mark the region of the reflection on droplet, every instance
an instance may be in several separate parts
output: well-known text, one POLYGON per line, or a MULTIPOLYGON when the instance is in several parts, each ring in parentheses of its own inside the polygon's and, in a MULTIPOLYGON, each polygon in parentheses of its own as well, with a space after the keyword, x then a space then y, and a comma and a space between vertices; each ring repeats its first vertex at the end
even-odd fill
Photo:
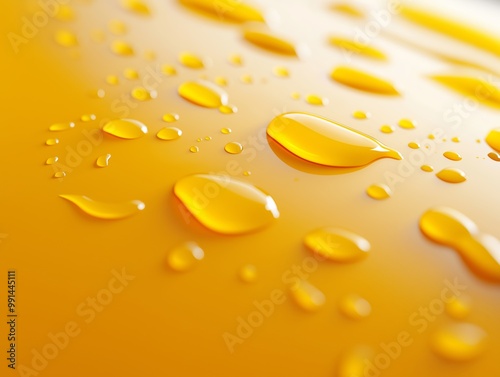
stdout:
POLYGON ((183 52, 179 54, 179 62, 187 68, 198 69, 204 68, 204 64, 202 59, 196 55, 192 53, 188 52, 183 52))
POLYGON ((162 120, 168 123, 172 123, 178 121, 180 118, 178 114, 174 113, 167 113, 162 116, 162 120))
POLYGON ((387 198, 391 197, 392 193, 392 190, 385 184, 373 184, 368 187, 366 191, 367 195, 374 199, 379 200, 387 199, 387 198))
POLYGON ((433 172, 434 170, 434 168, 432 166, 428 165, 423 165, 420 167, 422 171, 427 172, 433 172))
POLYGON ((107 155, 102 155, 97 158, 96 162, 96 166, 101 168, 108 167, 109 165, 109 161, 111 158, 111 154, 105 154, 107 155))
POLYGON ((237 112, 238 110, 239 109, 235 106, 231 105, 223 105, 219 107, 219 111, 223 114, 233 114, 237 112))
POLYGON ((357 234, 343 229, 326 227, 309 232, 304 239, 304 244, 311 252, 315 253, 317 258, 323 258, 331 261, 347 263, 356 261, 366 257, 370 249, 370 243, 365 239, 357 234))
POLYGON ((445 307, 447 314, 453 318, 458 319, 463 319, 467 317, 470 312, 471 308, 471 301, 470 297, 460 293, 460 297, 455 296, 451 300, 447 302, 445 307))
POLYGON ((401 160, 401 156, 398 152, 387 147, 372 137, 324 118, 304 113, 284 113, 274 118, 267 128, 267 134, 291 153, 307 161, 323 165, 335 167, 358 167, 367 165, 380 158, 391 158, 401 160))
POLYGON ((132 68, 125 68, 123 72, 124 77, 130 80, 135 80, 139 79, 139 74, 137 70, 132 68))
MULTIPOLYGON (((189 149, 189 150, 191 153, 195 153, 199 152, 199 147, 195 146, 191 146, 189 149)), ((202 139, 198 140, 201 141, 201 140, 202 139)))
POLYGON ((86 196, 80 195, 58 195, 61 197, 71 202, 87 214, 96 218, 105 219, 121 219, 138 213, 145 208, 145 204, 139 200, 135 200, 115 203, 103 202, 95 201, 86 196))
POLYGON ((227 93, 222 89, 216 85, 210 82, 202 80, 194 82, 186 82, 180 85, 178 89, 178 92, 181 97, 199 106, 210 108, 218 108, 223 105, 227 105, 228 99, 227 93))
POLYGON ((163 64, 161 68, 162 73, 166 76, 173 76, 177 74, 176 68, 168 64, 163 64))
POLYGON ((437 207, 427 211, 421 216, 419 225, 422 232, 426 236, 432 241, 452 248, 458 252, 471 271, 481 278, 498 282, 500 282, 500 241, 494 237, 486 234, 480 234, 475 223, 460 212, 450 208, 444 207, 437 207))
POLYGON ((135 99, 139 101, 145 101, 153 99, 157 97, 157 92, 154 90, 149 90, 143 87, 135 87, 131 92, 131 96, 135 99))
POLYGON ((94 114, 83 114, 80 118, 81 121, 84 122, 88 122, 96 120, 96 115, 94 114))
POLYGON ((413 129, 416 127, 416 123, 413 121, 409 119, 405 118, 399 120, 398 125, 400 128, 407 129, 413 129))
POLYGON ((60 171, 55 173, 54 172, 53 178, 65 178, 67 176, 66 172, 62 171, 60 171))
POLYGON ((296 46, 291 42, 286 40, 279 36, 272 34, 269 30, 253 29, 248 29, 244 31, 244 38, 248 41, 254 45, 264 49, 278 54, 290 56, 299 56, 299 52, 296 46))
POLYGON ((352 115, 355 119, 368 119, 370 117, 370 113, 364 112, 365 111, 356 110, 358 111, 354 111, 352 115))
POLYGON ((118 76, 114 75, 108 75, 106 78, 106 82, 110 85, 117 85, 119 84, 119 80, 118 76))
POLYGON ((186 177, 178 181, 173 188, 175 194, 194 217, 202 224, 213 231, 224 234, 240 234, 254 231, 268 225, 279 217, 279 212, 273 198, 257 188, 245 182, 224 176, 204 174, 199 174, 186 177))
POLYGON ((484 351, 487 334, 483 329, 476 325, 468 323, 452 323, 444 326, 434 333, 431 340, 432 350, 438 355, 446 359, 454 361, 469 361, 478 357, 484 351))
POLYGON ((490 131, 486 137, 485 140, 489 146, 498 152, 500 152, 500 128, 498 128, 490 131))
POLYGON ((330 37, 329 42, 330 44, 343 50, 343 52, 351 52, 357 54, 377 60, 385 60, 387 59, 384 53, 379 50, 364 43, 357 42, 352 40, 340 37, 330 37))
POLYGON ((277 66, 273 68, 273 72, 275 76, 284 78, 289 76, 290 75, 288 69, 282 66, 277 66))
POLYGON ((394 131, 394 127, 393 127, 389 125, 383 125, 380 127, 380 131, 387 134, 390 133, 392 133, 394 131))
POLYGON ((121 3, 124 8, 136 14, 146 16, 150 15, 150 10, 148 6, 144 1, 140 0, 121 0, 121 3))
POLYGON ((175 127, 166 127, 162 129, 155 135, 160 139, 163 140, 171 141, 169 140, 175 140, 182 136, 182 131, 179 129, 175 127))
POLYGON ((239 276, 241 280, 247 283, 249 283, 254 282, 257 278, 257 270, 255 266, 250 264, 249 264, 242 267, 239 272, 239 276))
POLYGON ((412 149, 418 149, 420 148, 420 144, 417 142, 410 142, 409 144, 408 142, 408 147, 412 149))
POLYGON ((227 153, 234 154, 238 154, 242 152, 243 151, 243 147, 240 143, 236 142, 230 142, 225 145, 224 149, 227 153))
POLYGON ((253 22, 264 22, 264 18, 259 10, 241 0, 218 0, 215 4, 213 0, 179 0, 184 4, 204 13, 208 14, 217 19, 223 21, 228 21, 240 23, 255 21, 253 22))
POLYGON ((450 160, 455 161, 459 161, 463 158, 457 153, 452 151, 447 151, 443 153, 443 156, 450 160))
POLYGON ((48 146, 53 146, 59 144, 59 139, 55 138, 50 138, 52 139, 47 139, 45 143, 48 146))
POLYGON ((299 307, 309 312, 316 312, 324 305, 325 301, 325 296, 320 290, 310 283, 304 280, 301 280, 294 285, 290 290, 293 298, 299 307))
POLYGON ((329 101, 327 98, 319 96, 320 95, 311 94, 309 95, 307 95, 305 99, 307 103, 311 104, 312 105, 320 106, 327 105, 329 101))
POLYGON ((168 254, 167 259, 167 263, 170 268, 174 270, 179 272, 183 272, 187 271, 191 269, 200 261, 204 258, 204 251, 199 245, 194 242, 186 242, 173 248, 168 254))
POLYGON ((56 155, 55 157, 51 157, 46 160, 45 164, 47 165, 51 165, 57 162, 59 159, 56 155))
POLYGON ((443 181, 449 183, 460 183, 466 181, 466 177, 465 173, 461 170, 456 168, 445 168, 435 174, 437 177, 443 181))
POLYGON ((223 134, 229 134, 233 131, 229 128, 221 128, 220 132, 223 134))
POLYGON ((500 154, 496 152, 490 152, 489 154, 488 152, 488 157, 494 161, 500 161, 500 154))
POLYGON ((71 129, 75 127, 75 124, 72 122, 67 122, 63 123, 57 123, 53 124, 49 127, 49 131, 65 131, 71 129))
POLYGON ((111 47, 112 52, 113 52, 118 55, 123 56, 130 56, 134 55, 134 50, 132 46, 128 43, 120 40, 116 40, 112 42, 111 47))
POLYGON ((356 294, 351 294, 342 298, 339 304, 339 308, 343 314, 352 319, 361 319, 369 316, 371 312, 371 305, 367 300, 360 296, 356 294))
POLYGON ((127 30, 127 26, 126 25, 123 21, 117 20, 113 20, 109 21, 108 26, 108 30, 109 28, 110 32, 116 35, 121 35, 126 34, 127 30))
POLYGON ((344 66, 335 68, 331 73, 331 78, 336 81, 344 85, 360 90, 372 93, 387 95, 399 95, 399 93, 391 83, 385 80, 372 75, 363 71, 344 66))
POLYGON ((146 126, 141 122, 136 120, 130 119, 117 119, 108 122, 103 126, 103 131, 111 135, 124 139, 136 139, 141 137, 147 134, 148 130, 146 126))
POLYGON ((56 33, 55 38, 56 42, 60 45, 66 47, 70 47, 78 45, 78 40, 75 34, 69 31, 65 30, 61 30, 56 33))

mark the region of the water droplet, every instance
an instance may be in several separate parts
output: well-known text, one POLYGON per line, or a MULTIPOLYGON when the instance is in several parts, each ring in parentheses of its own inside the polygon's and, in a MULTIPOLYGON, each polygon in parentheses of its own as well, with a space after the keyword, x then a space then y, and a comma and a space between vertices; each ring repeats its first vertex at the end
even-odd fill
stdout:
POLYGON ((65 199, 76 205, 80 209, 87 214, 96 218, 113 220, 111 219, 121 219, 138 213, 145 208, 145 204, 138 200, 127 201, 123 202, 113 203, 95 201, 86 196, 80 195, 59 195, 60 197, 65 199))
POLYGON ((420 144, 417 142, 410 142, 409 144, 408 142, 408 147, 412 149, 418 149, 420 148, 420 144))
POLYGON ((460 183, 466 181, 466 177, 465 173, 461 170, 456 168, 446 168, 439 171, 441 172, 436 173, 436 176, 443 181, 450 183, 460 183))
POLYGON ((109 165, 109 161, 111 157, 111 154, 105 154, 107 155, 102 155, 97 158, 96 162, 96 166, 101 168, 108 167, 109 165))
POLYGON ((264 22, 264 18, 259 10, 240 0, 218 0, 215 4, 213 0, 180 0, 183 4, 193 8, 198 11, 212 16, 221 21, 229 21, 239 23, 249 22, 253 21, 258 22, 264 22))
POLYGON ((383 79, 374 76, 368 73, 355 69, 347 67, 336 67, 331 73, 331 78, 336 81, 344 85, 360 90, 372 93, 387 95, 399 95, 399 93, 391 83, 383 79))
POLYGON ((370 113, 369 113, 362 111, 356 110, 358 111, 354 111, 353 114, 352 114, 355 119, 368 119, 370 117, 370 113))
POLYGON ((371 312, 371 305, 367 300, 360 296, 356 294, 351 294, 342 298, 339 304, 339 307, 342 313, 348 317, 356 320, 365 318, 369 316, 371 312))
POLYGON ((370 249, 370 243, 362 237, 352 232, 343 229, 327 227, 315 230, 307 234, 304 239, 304 244, 309 250, 317 255, 317 258, 324 258, 336 262, 353 262, 366 257, 370 249))
POLYGON ((435 140, 435 135, 431 134, 429 134, 428 137, 428 139, 433 140, 435 140))
POLYGON ((151 50, 146 50, 144 53, 144 58, 149 61, 154 61, 157 57, 157 55, 155 51, 151 50))
POLYGON ((446 359, 454 361, 468 361, 474 359, 480 355, 484 350, 487 336, 485 331, 477 325, 466 323, 452 323, 444 326, 434 333, 431 340, 432 350, 440 356, 446 359))
POLYGON ((384 53, 379 50, 364 43, 358 42, 344 38, 338 37, 329 37, 329 43, 334 46, 340 48, 345 53, 351 52, 357 54, 377 60, 385 60, 387 59, 384 53))
POLYGON ((46 160, 45 164, 47 165, 51 165, 57 162, 59 159, 56 155, 55 157, 51 157, 46 160))
POLYGON ((299 92, 292 92, 290 96, 291 96, 291 98, 296 100, 300 99, 301 96, 299 92))
POLYGON ((149 100, 154 99, 157 97, 157 92, 154 90, 149 90, 143 87, 135 87, 131 92, 131 96, 135 99, 139 101, 145 101, 149 100))
POLYGON ((227 86, 228 84, 227 78, 219 76, 214 79, 214 81, 215 83, 220 86, 227 86))
MULTIPOLYGON (((199 147, 195 146, 191 146, 189 149, 189 150, 191 153, 195 153, 199 152, 199 147)), ((202 139, 198 140, 201 141, 201 140, 202 139)))
POLYGON ((59 131, 66 131, 71 129, 75 127, 75 124, 72 122, 66 122, 64 123, 57 123, 53 124, 49 127, 49 131, 54 131, 52 132, 59 131))
POLYGON ((207 141, 213 140, 212 139, 212 137, 208 136, 207 136, 203 139, 207 141))
POLYGON ((305 99, 307 103, 311 104, 312 105, 321 106, 326 105, 330 102, 329 101, 328 99, 317 95, 311 94, 309 95, 307 95, 305 99))
POLYGON ((127 27, 125 23, 119 20, 110 20, 108 24, 108 28, 110 31, 112 33, 116 35, 121 35, 126 34, 127 30, 127 27))
POLYGON ((222 234, 240 234, 250 232, 266 226, 280 216, 273 198, 257 188, 245 182, 224 176, 199 174, 189 176, 178 181, 174 187, 174 193, 198 221, 209 229, 222 234))
POLYGON ((243 75, 242 75, 240 79, 243 83, 248 84, 249 84, 253 83, 253 79, 251 75, 247 74, 243 75))
POLYGON ((250 176, 252 173, 249 171, 244 171, 243 174, 245 176, 250 176))
POLYGON ((341 356, 338 366, 338 377, 368 377, 367 370, 367 360, 374 360, 375 353, 371 347, 363 346, 358 346, 351 350, 350 350, 341 356))
POLYGON ((45 143, 48 146, 53 146, 59 144, 59 139, 55 138, 50 138, 52 139, 47 139, 45 143))
POLYGON ((373 184, 368 187, 366 191, 367 195, 374 199, 379 200, 387 199, 388 198, 392 196, 392 190, 385 184, 373 184))
POLYGON ((162 129, 155 135, 160 139, 163 140, 168 140, 168 141, 177 139, 182 136, 182 131, 179 129, 175 127, 166 127, 162 129))
POLYGON ((392 158, 400 160, 401 156, 398 152, 387 147, 372 137, 324 118, 304 113, 284 113, 274 118, 267 128, 267 134, 291 153, 307 161, 323 165, 335 167, 360 167, 371 163, 380 158, 392 158))
POLYGON ((233 131, 229 128, 221 128, 220 132, 223 134, 229 134, 233 131))
POLYGON ((70 21, 74 19, 75 18, 75 14, 72 8, 68 5, 58 3, 59 6, 56 13, 55 18, 62 21, 70 21))
POLYGON ((427 172, 433 172, 434 170, 434 168, 432 166, 428 165, 423 165, 420 167, 422 171, 427 172))
POLYGON ((170 65, 166 64, 164 65, 162 65, 161 69, 163 74, 166 76, 173 76, 177 74, 176 68, 170 65))
POLYGON ((227 105, 228 97, 227 93, 219 87, 212 83, 204 80, 200 80, 196 82, 185 82, 179 86, 178 91, 179 95, 185 99, 199 106, 210 108, 218 108, 223 105, 227 105))
POLYGON ((444 207, 439 207, 428 210, 421 216, 419 225, 422 233, 432 241, 452 248, 458 252, 470 270, 480 277, 484 279, 500 282, 500 241, 489 235, 479 233, 478 229, 475 223, 460 212, 450 208, 444 207))
POLYGON ((106 78, 106 82, 110 85, 117 85, 119 84, 119 80, 118 76, 114 75, 108 75, 106 78))
POLYGON ((243 59, 243 57, 239 54, 233 54, 229 56, 228 61, 232 64, 236 66, 242 66, 244 62, 243 59))
POLYGON ((223 105, 219 107, 219 111, 224 114, 232 114, 237 112, 238 110, 239 109, 235 106, 231 105, 223 105))
POLYGON ((132 68, 125 68, 123 72, 124 77, 130 80, 135 80, 139 79, 139 75, 138 71, 132 68))
POLYGON ((380 127, 380 131, 387 134, 390 133, 392 133, 394 131, 394 127, 393 127, 389 125, 383 125, 380 127))
POLYGON ((56 42, 60 45, 66 47, 70 47, 78 45, 78 40, 75 34, 69 31, 65 30, 61 30, 56 33, 55 38, 56 42))
POLYGON ((202 59, 196 55, 192 53, 188 52, 183 52, 179 54, 179 62, 187 68, 198 69, 204 68, 204 64, 202 59))
POLYGON ((486 143, 492 148, 498 152, 500 152, 500 128, 496 128, 498 129, 494 129, 489 132, 485 139, 486 143))
POLYGON ((296 46, 291 42, 279 36, 273 34, 267 30, 248 29, 244 31, 244 38, 248 41, 254 45, 264 49, 278 54, 290 56, 299 56, 300 54, 296 46))
POLYGON ((194 242, 186 242, 173 248, 169 253, 167 257, 167 262, 170 268, 174 270, 179 272, 183 272, 187 271, 191 269, 200 261, 204 258, 204 251, 199 245, 194 242))
POLYGON ((250 264, 242 267, 239 272, 239 276, 241 280, 247 283, 249 283, 254 282, 257 278, 257 270, 255 266, 250 264))
POLYGON ((306 311, 310 312, 314 312, 319 310, 323 306, 325 302, 325 296, 320 290, 310 283, 304 280, 300 280, 295 286, 290 289, 292 297, 299 306, 306 311))
POLYGON ((452 137, 451 141, 457 143, 461 142, 460 141, 459 137, 452 137))
POLYGON ((108 122, 103 126, 103 131, 111 135, 124 139, 136 139, 141 137, 147 134, 148 130, 146 126, 141 122, 136 120, 130 119, 117 119, 108 122))
POLYGON ((496 152, 490 152, 489 154, 488 152, 488 157, 493 160, 498 162, 499 160, 500 162, 500 154, 496 152))
POLYGON ((407 129, 413 129, 416 127, 416 123, 413 121, 409 119, 404 118, 399 120, 398 125, 400 128, 407 129))
POLYGON ((162 120, 166 122, 171 123, 178 121, 180 118, 178 114, 174 113, 167 113, 162 116, 162 120))
POLYGON ((358 8, 349 3, 336 3, 330 6, 330 8, 335 11, 354 18, 364 18, 365 16, 363 12, 358 8))
POLYGON ((88 122, 96 120, 96 115, 94 114, 83 114, 80 118, 80 120, 84 122, 88 122))
POLYGON ((63 171, 59 171, 59 172, 54 173, 53 178, 65 178, 67 174, 63 171))
POLYGON ((275 76, 284 78, 289 76, 290 75, 288 69, 282 66, 277 66, 273 68, 273 72, 275 76))
POLYGON ((97 98, 104 98, 106 93, 105 92, 103 89, 97 89, 91 93, 92 97, 97 98))
POLYGON ((227 153, 234 154, 238 154, 242 152, 243 151, 243 147, 240 143, 236 142, 230 142, 225 145, 224 149, 227 153))
POLYGON ((128 43, 124 41, 118 40, 116 40, 112 42, 111 47, 112 52, 116 54, 116 55, 125 56, 130 56, 134 55, 134 50, 132 46, 128 43))
POLYGON ((457 153, 452 151, 447 151, 443 153, 443 156, 450 160, 455 161, 459 161, 463 158, 457 153))
POLYGON ((140 0, 121 0, 121 3, 124 8, 130 11, 139 15, 147 16, 151 13, 149 8, 147 4, 144 1, 140 0))
POLYGON ((463 319, 467 317, 470 312, 471 306, 471 301, 470 297, 460 293, 460 297, 454 297, 446 303, 446 308, 445 306, 446 311, 452 318, 459 319, 463 319))

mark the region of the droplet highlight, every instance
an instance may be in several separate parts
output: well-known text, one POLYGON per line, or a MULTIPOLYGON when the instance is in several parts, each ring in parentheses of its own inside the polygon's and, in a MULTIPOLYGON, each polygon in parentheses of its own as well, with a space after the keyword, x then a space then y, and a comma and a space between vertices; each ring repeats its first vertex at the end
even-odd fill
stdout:
POLYGON ((484 352, 487 335, 483 329, 476 325, 468 323, 456 323, 443 326, 433 334, 431 341, 432 350, 438 355, 445 359, 453 361, 461 361, 463 362, 472 360, 478 357, 484 352))
POLYGON ((380 200, 388 199, 388 198, 392 196, 392 190, 385 184, 374 184, 369 186, 366 190, 367 195, 373 199, 380 200))
POLYGON ((168 254, 167 259, 167 263, 170 268, 175 271, 180 272, 185 272, 192 269, 203 259, 205 254, 203 250, 197 243, 193 242, 186 242, 173 248, 168 254))
POLYGON ((465 173, 461 170, 456 168, 445 168, 435 174, 437 177, 443 181, 449 183, 460 183, 466 181, 466 177, 465 173))

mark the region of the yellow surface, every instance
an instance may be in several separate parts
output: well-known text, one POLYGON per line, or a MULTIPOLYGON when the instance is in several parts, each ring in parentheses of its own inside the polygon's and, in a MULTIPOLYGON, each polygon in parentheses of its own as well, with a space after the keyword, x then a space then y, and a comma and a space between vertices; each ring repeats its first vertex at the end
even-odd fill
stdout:
MULTIPOLYGON (((368 41, 388 58, 379 62, 329 45, 328 36, 337 35, 366 44, 366 38, 355 38, 356 31, 366 33, 369 22, 377 22, 371 11, 387 11, 385 3, 356 6, 366 18, 350 18, 326 1, 263 1, 250 4, 259 25, 239 24, 249 17, 234 10, 240 2, 226 1, 208 17, 192 7, 174 0, 124 1, 73 0, 54 12, 55 1, 4 1, 0 27, 2 123, 0 141, 2 160, 0 195, 0 271, 4 283, 0 291, 2 376, 78 377, 103 376, 312 376, 463 377, 500 375, 497 352, 500 348, 500 294, 498 282, 481 279, 459 253, 426 237, 419 228, 420 217, 432 207, 450 207, 470 219, 488 239, 481 239, 481 253, 499 249, 499 162, 487 156, 493 151, 484 138, 499 125, 499 107, 485 105, 472 91, 470 79, 463 88, 438 83, 430 77, 472 77, 499 88, 500 78, 484 71, 463 72, 461 68, 384 35, 419 33, 413 24, 395 15, 368 41), (328 169, 300 159, 266 137, 266 127, 277 115, 289 112, 311 113, 359 131, 402 153, 404 160, 382 158, 361 169, 328 169), (202 226, 173 193, 175 183, 192 174, 219 174, 250 184, 275 200, 280 216, 258 230, 244 235, 219 235, 202 226), (304 244, 304 236, 321 228, 341 228, 365 238, 371 246, 367 258, 348 264, 315 258, 304 244), (237 112, 199 106, 178 95, 179 87, 185 82, 214 81, 218 77, 237 112), (329 76, 336 67, 347 67, 385 79, 398 90, 399 96, 380 95, 342 85, 329 76), (123 219, 100 219, 89 215, 59 195, 81 195, 112 207, 138 199, 146 207, 123 219), (7 367, 7 272, 16 269, 16 371, 7 367), (147 132, 137 139, 125 140, 100 131, 109 121, 122 118, 136 120, 147 126, 147 132), (371 309, 364 318, 354 320, 341 311, 344 297, 361 297, 371 309), (426 164, 438 172, 449 166, 464 172, 468 180, 453 185, 419 169, 426 164), (161 117, 171 113, 182 136, 167 142, 155 136, 168 124, 161 117), (471 299, 465 318, 456 319, 444 308, 462 295, 471 299), (372 200, 365 190, 374 183, 387 185, 393 194, 385 200, 372 200), (178 61, 184 51, 198 56, 204 67, 193 69, 178 61), (140 102, 130 94, 137 86, 157 93, 156 98, 140 102), (193 260, 187 262, 175 254, 182 245, 197 245, 193 260), (228 154, 223 148, 232 141, 243 146, 240 154, 228 154), (305 98, 312 93, 325 99, 322 107, 309 104, 305 98), (75 127, 62 131, 49 131, 50 125, 74 122, 75 127), (266 36, 252 34, 251 42, 245 39, 244 30, 268 30, 266 36), (451 149, 463 158, 450 162, 442 154, 451 149), (109 154, 109 166, 98 168, 96 159, 109 154), (372 114, 367 120, 352 117, 355 110, 372 114), (401 119, 412 120, 413 128, 397 126, 401 119), (289 75, 276 77, 276 66, 285 68, 289 75), (421 144, 419 149, 408 148, 409 141, 421 144), (308 55, 294 48, 307 45, 308 55), (270 28, 259 21, 262 13, 270 28)), ((477 54, 471 54, 470 37, 462 43, 453 38, 455 61, 474 61, 478 66, 493 67, 498 46, 485 47, 490 39, 484 38, 477 54)), ((446 50, 447 38, 435 32, 440 38, 419 38, 435 51, 446 50)), ((481 268, 496 271, 493 256, 481 255, 481 268)), ((487 141, 497 147, 495 133, 487 141)))

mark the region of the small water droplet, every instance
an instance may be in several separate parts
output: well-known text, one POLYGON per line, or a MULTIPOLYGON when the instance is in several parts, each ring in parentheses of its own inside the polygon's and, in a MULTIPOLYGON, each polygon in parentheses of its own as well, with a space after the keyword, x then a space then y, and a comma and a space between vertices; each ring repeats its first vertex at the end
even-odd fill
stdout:
MULTIPOLYGON (((197 146, 191 146, 189 149, 189 150, 191 153, 195 153, 199 152, 199 147, 197 146)), ((198 140, 201 141, 201 139, 198 140)))
POLYGON ((123 21, 117 20, 110 20, 108 24, 108 28, 112 34, 117 35, 122 35, 126 34, 127 30, 127 26, 126 25, 123 21))
POLYGON ((249 84, 253 83, 253 79, 251 75, 247 74, 243 74, 245 75, 242 75, 240 79, 243 83, 248 84, 249 84))
POLYGON ((100 29, 94 29, 93 31, 92 29, 90 36, 93 42, 94 41, 96 43, 101 43, 105 41, 106 39, 106 35, 104 31, 100 29))
POLYGON ((297 282, 290 290, 293 298, 300 308, 304 309, 305 311, 312 312, 318 311, 324 304, 326 300, 324 294, 320 290, 310 283, 304 280, 297 282))
POLYGON ((484 351, 487 334, 483 329, 476 325, 468 323, 452 323, 444 326, 434 333, 431 340, 432 350, 440 356, 446 359, 454 361, 468 361, 476 358, 484 351))
POLYGON ((174 270, 179 272, 183 272, 187 271, 191 269, 204 258, 204 251, 199 245, 194 242, 186 242, 173 248, 168 254, 167 258, 167 262, 168 266, 174 270))
POLYGON ((420 148, 420 144, 417 142, 410 142, 409 144, 408 142, 408 147, 412 149, 418 149, 420 148))
POLYGON ((323 106, 328 104, 329 102, 329 100, 327 98, 319 96, 320 95, 311 94, 309 95, 307 95, 305 99, 307 103, 317 106, 323 106))
POLYGON ((200 80, 196 82, 186 82, 180 85, 178 89, 178 92, 181 97, 199 106, 210 108, 218 108, 223 105, 227 105, 228 99, 227 93, 219 87, 212 83, 204 80, 200 80))
POLYGON ((290 96, 291 96, 291 98, 296 100, 300 99, 301 96, 299 92, 292 92, 290 96))
POLYGON ((393 127, 389 125, 383 125, 380 127, 380 131, 387 134, 392 133, 394 131, 394 127, 393 127))
POLYGON ((284 113, 274 118, 268 126, 267 134, 278 143, 290 152, 307 161, 327 166, 338 167, 359 167, 367 165, 381 158, 402 159, 401 155, 396 151, 387 147, 372 137, 324 118, 304 113, 284 113))
POLYGON ((253 281, 254 283, 257 278, 257 270, 255 266, 250 264, 249 264, 242 267, 239 272, 239 276, 241 280, 247 283, 252 283, 253 281))
POLYGON ((147 134, 148 130, 146 126, 141 122, 136 120, 130 119, 117 119, 108 122, 103 126, 103 131, 111 135, 124 139, 136 139, 141 137, 147 134))
POLYGON ((55 16, 58 20, 65 21, 70 21, 74 19, 75 18, 75 14, 73 10, 73 8, 68 5, 59 3, 58 6, 59 6, 56 12, 55 16))
POLYGON ((138 200, 114 203, 103 202, 95 201, 86 196, 80 195, 58 195, 61 197, 71 202, 87 214, 93 217, 103 219, 121 219, 133 215, 142 211, 145 207, 144 203, 138 200))
POLYGON ((400 128, 407 129, 413 129, 416 127, 416 123, 413 121, 409 119, 405 118, 399 120, 398 125, 400 128))
POLYGON ((363 111, 357 110, 358 111, 354 111, 352 115, 355 119, 367 119, 369 118, 371 114, 363 111))
POLYGON ((96 166, 101 168, 108 167, 109 165, 109 161, 111 157, 111 154, 105 154, 107 155, 102 155, 97 158, 96 162, 96 166))
POLYGON ((131 92, 131 96, 135 99, 139 101, 145 101, 149 100, 154 99, 157 97, 157 92, 154 90, 149 90, 143 87, 135 87, 131 92))
POLYGON ((435 135, 431 134, 429 134, 428 137, 428 139, 433 140, 435 140, 435 135))
POLYGON ((236 66, 242 66, 244 62, 243 59, 243 57, 239 54, 232 54, 228 57, 228 61, 232 64, 236 66))
POLYGON ((362 237, 352 232, 343 229, 326 227, 309 232, 304 239, 305 246, 319 257, 336 262, 342 262, 344 263, 356 261, 366 257, 370 249, 370 243, 362 237))
POLYGON ((61 131, 66 131, 71 129, 75 127, 75 124, 72 122, 65 122, 63 123, 57 123, 53 124, 49 127, 49 131, 54 131, 52 132, 61 131))
POLYGON ((223 134, 229 134, 233 131, 229 128, 221 128, 220 132, 223 134))
POLYGON ((344 85, 360 90, 372 93, 387 95, 399 95, 399 93, 391 83, 383 79, 374 76, 368 73, 353 68, 345 67, 336 67, 331 73, 331 78, 336 81, 344 85))
POLYGON ((445 307, 447 314, 453 318, 458 319, 463 319, 467 317, 470 312, 471 308, 471 301, 470 297, 460 293, 460 297, 455 296, 451 300, 447 302, 445 307))
POLYGON ((423 165, 420 167, 422 171, 427 172, 433 172, 434 170, 434 168, 432 166, 428 165, 423 165))
POLYGON ((178 114, 174 113, 167 113, 162 116, 162 120, 168 123, 172 123, 178 121, 180 118, 178 114))
POLYGON ((350 17, 357 18, 364 18, 365 16, 363 11, 362 11, 358 8, 350 3, 336 3, 330 6, 330 8, 334 11, 350 17))
POLYGON ((285 78, 290 76, 289 71, 288 69, 282 66, 277 66, 273 68, 273 72, 275 76, 285 78))
POLYGON ((154 61, 157 57, 157 55, 155 51, 151 50, 146 50, 144 53, 144 58, 148 61, 154 61))
POLYGON ((198 69, 204 68, 204 64, 202 59, 196 55, 192 53, 188 52, 183 52, 179 54, 179 62, 187 68, 198 69))
POLYGON ((495 151, 500 152, 500 128, 498 128, 490 131, 486 137, 485 140, 488 145, 495 150, 495 151))
POLYGON ((119 84, 119 80, 118 76, 114 75, 108 75, 106 78, 106 82, 110 85, 117 85, 119 84))
POLYGON ((80 118, 80 120, 84 122, 88 122, 96 120, 96 115, 94 114, 83 114, 80 118))
POLYGON ((223 105, 219 107, 219 111, 223 114, 233 114, 237 112, 238 110, 239 109, 235 106, 231 105, 223 105))
POLYGON ((173 76, 177 74, 176 68, 171 65, 167 64, 163 64, 161 68, 162 73, 166 76, 173 76))
POLYGON ((219 76, 214 79, 214 81, 215 83, 220 86, 224 86, 223 87, 228 85, 228 82, 226 78, 221 76, 219 76))
POLYGON ((227 153, 234 154, 238 154, 242 152, 243 151, 243 147, 240 143, 236 142, 230 142, 225 145, 224 149, 227 153))
POLYGON ((65 178, 67 174, 63 171, 58 171, 60 172, 56 172, 53 176, 53 178, 65 178))
POLYGON ((500 161, 500 154, 496 152, 490 152, 489 154, 488 152, 488 157, 494 161, 500 161))
POLYGON ((180 2, 198 11, 211 16, 220 21, 229 21, 238 23, 251 22, 264 22, 264 18, 259 10, 241 0, 222 0, 218 0, 215 4, 213 0, 183 0, 180 2))
POLYGON ((127 10, 139 15, 145 16, 149 16, 151 12, 148 6, 144 1, 140 0, 121 0, 121 3, 123 7, 127 10))
POLYGON ((440 179, 445 182, 452 183, 460 183, 466 181, 466 177, 465 173, 461 170, 456 168, 444 168, 435 175, 440 179))
POLYGON ((452 137, 451 141, 457 143, 461 142, 460 141, 459 137, 452 137))
POLYGON ((181 130, 175 127, 166 127, 162 129, 155 135, 160 139, 163 140, 169 140, 167 141, 174 140, 180 138, 182 134, 181 130))
POLYGON ((45 143, 48 146, 53 146, 59 144, 59 139, 55 138, 50 138, 52 139, 47 139, 45 143))
POLYGON ((70 47, 78 45, 78 40, 75 34, 72 32, 65 30, 61 30, 56 33, 55 38, 56 42, 60 45, 64 47, 70 47))
POLYGON ((279 36, 275 35, 271 32, 267 30, 253 29, 248 29, 244 31, 244 39, 256 46, 261 48, 278 54, 290 56, 294 56, 298 57, 300 54, 299 50, 292 42, 285 39, 279 36))
POLYGON ((359 55, 377 60, 385 60, 387 59, 384 53, 377 49, 364 43, 357 42, 355 41, 340 37, 329 37, 329 43, 333 46, 337 47, 345 53, 354 53, 359 55))
POLYGON ((252 173, 249 171, 244 171, 243 174, 245 176, 250 176, 252 173))
POLYGON ((457 153, 452 151, 447 151, 443 153, 443 156, 450 160, 455 161, 459 161, 463 158, 457 153))
POLYGON ((388 198, 392 196, 392 190, 385 184, 373 184, 368 187, 366 191, 367 195, 374 199, 379 200, 387 199, 388 198))
POLYGON ((273 198, 257 188, 245 182, 224 176, 199 174, 186 177, 178 181, 174 187, 174 193, 194 217, 202 224, 213 231, 224 234, 240 234, 254 231, 268 225, 280 215, 273 198))
POLYGON ((123 76, 128 79, 131 80, 135 80, 139 79, 139 74, 137 70, 132 68, 125 68, 123 72, 123 76))
POLYGON ((369 316, 371 312, 371 305, 367 300, 360 296, 356 294, 351 294, 342 298, 339 304, 339 307, 342 313, 348 317, 357 320, 365 318, 369 316))
POLYGON ((132 46, 128 43, 124 41, 118 40, 116 40, 112 42, 111 47, 112 52, 116 54, 116 55, 125 56, 130 56, 134 55, 134 50, 132 46))
POLYGON ((203 139, 207 141, 213 140, 212 139, 212 137, 208 136, 207 136, 203 139))
POLYGON ((57 162, 59 159, 56 155, 55 157, 51 157, 46 160, 45 164, 47 165, 51 165, 57 162))

